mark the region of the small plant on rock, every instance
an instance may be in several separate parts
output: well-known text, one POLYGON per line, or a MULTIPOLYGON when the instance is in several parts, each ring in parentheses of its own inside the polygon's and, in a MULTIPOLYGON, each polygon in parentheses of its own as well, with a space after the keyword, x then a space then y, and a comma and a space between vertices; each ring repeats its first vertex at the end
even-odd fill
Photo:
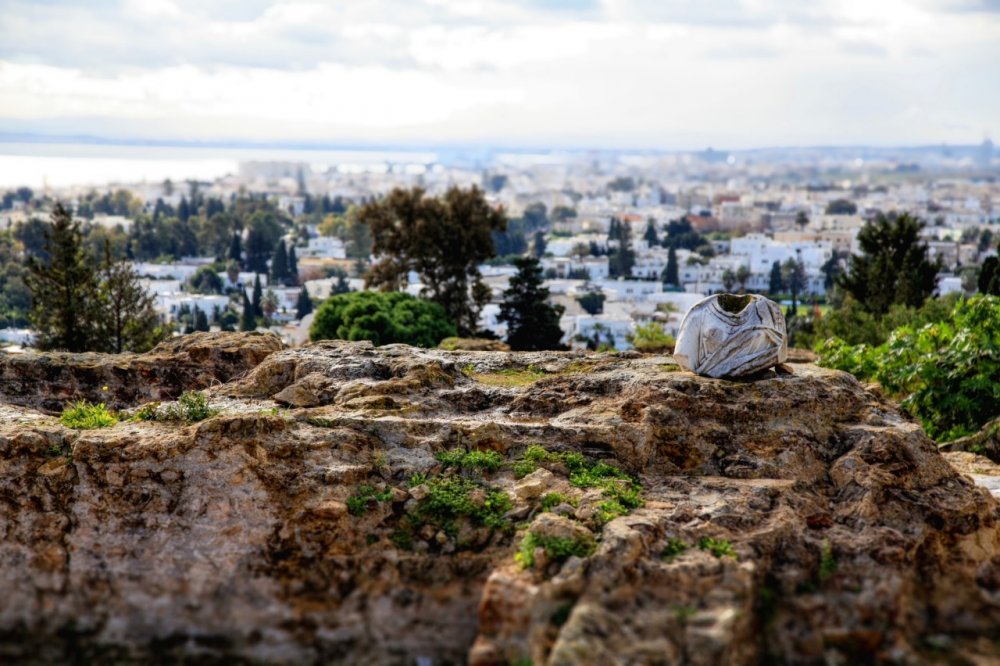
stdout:
POLYGON ((676 537, 672 537, 668 539, 664 548, 661 552, 661 558, 666 561, 670 561, 679 556, 688 550, 689 545, 681 539, 676 537))
POLYGON ((738 559, 737 554, 732 544, 727 539, 718 539, 711 537, 702 537, 698 543, 698 548, 710 553, 717 558, 730 557, 734 559, 738 559))
POLYGON ((367 510, 369 501, 374 500, 381 502, 389 501, 392 497, 392 493, 391 489, 387 489, 381 492, 377 492, 372 485, 362 485, 357 488, 356 493, 347 500, 347 507, 350 514, 356 516, 361 516, 365 514, 367 510))
POLYGON ((535 564, 535 550, 541 546, 549 560, 556 562, 563 562, 572 556, 583 557, 589 557, 597 547, 592 538, 578 537, 574 538, 537 535, 533 532, 528 532, 520 543, 518 551, 515 555, 515 560, 523 569, 532 568, 535 564))
POLYGON ((821 557, 819 571, 819 578, 822 583, 836 572, 838 565, 837 561, 834 557, 830 543, 828 539, 824 539, 821 546, 821 557))
POLYGON ((86 401, 77 401, 64 410, 60 417, 60 422, 67 427, 80 430, 95 429, 113 426, 118 422, 117 416, 108 410, 104 403, 92 404, 86 401))
POLYGON ((459 449, 440 452, 436 455, 436 459, 442 464, 445 469, 452 467, 465 471, 495 472, 503 465, 503 457, 496 451, 482 451, 478 450, 466 451, 459 449))

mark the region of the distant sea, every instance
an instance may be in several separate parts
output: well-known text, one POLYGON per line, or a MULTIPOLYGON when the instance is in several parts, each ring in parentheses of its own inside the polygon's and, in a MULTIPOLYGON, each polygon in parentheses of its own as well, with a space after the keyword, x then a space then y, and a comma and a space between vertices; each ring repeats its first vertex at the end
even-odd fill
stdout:
POLYGON ((218 148, 56 143, 0 142, 0 190, 23 186, 38 190, 46 187, 91 186, 100 187, 113 184, 142 182, 159 183, 168 178, 178 182, 187 179, 210 180, 237 172, 239 163, 247 161, 278 161, 306 163, 319 172, 333 166, 345 171, 382 170, 387 163, 408 164, 428 164, 437 161, 436 153, 422 151, 268 149, 264 148, 218 148))

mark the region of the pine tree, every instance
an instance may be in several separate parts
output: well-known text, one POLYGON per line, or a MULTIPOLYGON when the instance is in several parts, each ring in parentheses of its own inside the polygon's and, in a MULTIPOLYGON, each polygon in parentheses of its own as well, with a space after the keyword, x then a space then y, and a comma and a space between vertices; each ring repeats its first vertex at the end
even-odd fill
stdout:
POLYGON ((785 288, 781 265, 779 261, 775 260, 772 265, 770 274, 768 291, 769 295, 774 296, 783 292, 785 288))
POLYGON ((253 313, 255 317, 259 317, 263 316, 263 311, 261 305, 262 297, 263 293, 259 274, 256 274, 254 282, 251 301, 253 313))
POLYGON ((282 237, 278 243, 273 254, 270 269, 271 284, 283 284, 288 275, 288 257, 286 243, 282 237))
POLYGON ((668 258, 664 274, 664 283, 674 287, 680 286, 678 261, 675 248, 671 246, 668 251, 668 258))
POLYGON ((131 264, 124 260, 114 261, 111 254, 110 243, 106 241, 102 278, 99 288, 99 315, 95 322, 100 334, 92 349, 114 353, 147 351, 168 335, 168 331, 160 326, 154 307, 154 298, 145 289, 131 264))
POLYGON ((303 287, 299 293, 296 305, 296 317, 300 320, 313 311, 313 304, 307 290, 303 287))
POLYGON ((618 246, 612 254, 610 258, 610 271, 613 277, 627 277, 631 276, 631 271, 635 263, 635 254, 631 247, 631 243, 630 228, 625 225, 620 225, 618 233, 619 241, 618 246))
POLYGON ((256 317, 254 313, 254 307, 244 291, 243 296, 243 304, 242 313, 240 318, 239 331, 255 331, 257 326, 256 317))
POLYGON ((543 286, 542 272, 538 259, 531 257, 519 257, 513 261, 519 272, 511 278, 509 287, 504 293, 504 300, 501 305, 498 320, 506 322, 508 326, 507 342, 514 351, 564 349, 561 340, 564 334, 558 323, 563 311, 562 306, 553 306, 548 304, 549 290, 543 286))
POLYGON ((60 204, 56 205, 51 217, 51 226, 45 230, 45 252, 48 258, 45 262, 29 257, 27 283, 32 293, 32 309, 30 318, 36 333, 36 346, 41 350, 58 349, 73 352, 87 351, 93 347, 96 337, 95 323, 98 300, 98 275, 94 267, 88 264, 79 224, 73 221, 69 212, 60 204))

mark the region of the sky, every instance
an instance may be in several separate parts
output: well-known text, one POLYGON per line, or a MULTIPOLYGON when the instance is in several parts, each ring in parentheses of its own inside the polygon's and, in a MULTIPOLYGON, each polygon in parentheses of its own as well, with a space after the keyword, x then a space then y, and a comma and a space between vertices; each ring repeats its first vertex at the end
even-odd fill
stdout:
POLYGON ((1000 136, 1000 0, 362 0, 318 2, 299 0, 0 0, 0 132, 199 141, 305 142, 387 145, 469 145, 670 149, 743 148, 770 146, 968 144, 1000 136))

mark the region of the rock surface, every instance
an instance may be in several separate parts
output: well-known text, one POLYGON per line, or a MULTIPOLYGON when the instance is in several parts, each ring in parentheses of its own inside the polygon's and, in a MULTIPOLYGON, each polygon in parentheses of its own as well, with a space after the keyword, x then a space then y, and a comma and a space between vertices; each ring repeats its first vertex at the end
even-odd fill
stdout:
MULTIPOLYGON (((915 423, 844 373, 804 365, 751 382, 716 380, 681 372, 665 357, 616 354, 457 352, 330 342, 275 352, 260 336, 232 336, 202 359, 263 359, 247 374, 206 391, 219 414, 201 422, 124 422, 103 430, 71 431, 36 409, 92 391, 76 357, 50 354, 4 366, 0 434, 0 663, 182 661, 194 663, 515 664, 993 663, 1000 650, 1000 510, 996 499, 948 463, 915 423), (76 377, 74 391, 49 395, 56 380, 15 385, 10 376, 76 377), (454 450, 480 452, 473 456, 436 456, 454 450)), ((187 346, 123 359, 87 355, 96 368, 128 367, 134 388, 116 393, 116 406, 136 406, 159 391, 172 393, 193 353, 187 346)), ((218 379, 207 360, 196 377, 218 379)), ((221 374, 239 375, 240 361, 221 374)))

